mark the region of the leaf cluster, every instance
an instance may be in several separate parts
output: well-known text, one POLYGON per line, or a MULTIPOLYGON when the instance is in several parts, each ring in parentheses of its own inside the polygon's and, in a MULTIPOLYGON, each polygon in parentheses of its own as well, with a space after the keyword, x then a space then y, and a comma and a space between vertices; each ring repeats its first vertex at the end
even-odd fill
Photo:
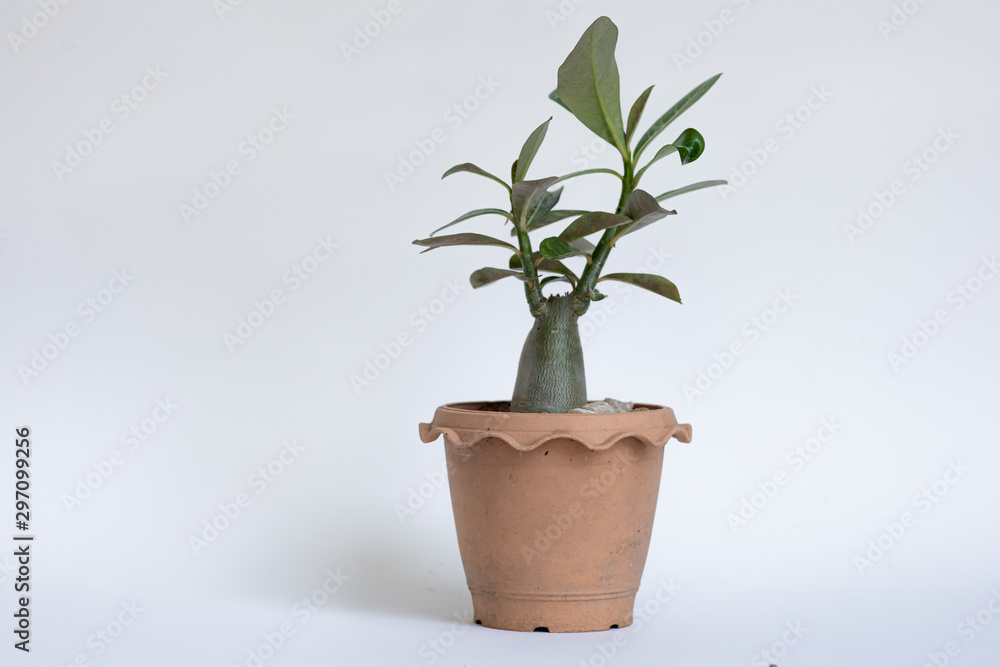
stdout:
POLYGON ((585 312, 591 302, 605 297, 595 288, 598 282, 610 280, 632 284, 680 303, 678 288, 665 277, 651 274, 627 273, 601 274, 611 248, 623 237, 677 213, 662 207, 661 202, 692 191, 725 184, 722 180, 701 181, 654 196, 637 187, 651 166, 676 152, 682 166, 695 161, 704 153, 705 139, 697 129, 687 127, 672 142, 661 145, 647 162, 639 167, 640 158, 662 132, 711 88, 721 75, 714 76, 694 88, 654 121, 636 141, 635 136, 653 86, 644 90, 634 102, 625 123, 621 112, 619 72, 615 57, 618 29, 610 19, 601 16, 586 31, 559 69, 557 88, 548 96, 567 110, 585 126, 616 149, 623 159, 621 171, 604 168, 587 169, 560 176, 528 180, 527 173, 545 138, 552 117, 541 124, 528 136, 511 168, 509 182, 468 162, 448 169, 442 178, 465 171, 494 181, 506 189, 509 207, 475 209, 433 231, 430 237, 413 242, 428 249, 459 245, 488 245, 504 248, 511 252, 507 268, 484 267, 472 273, 470 283, 476 288, 510 277, 522 280, 530 310, 537 316, 545 305, 540 288, 551 281, 569 282, 579 315, 585 312), (604 212, 557 207, 563 190, 558 184, 569 179, 598 173, 613 175, 621 181, 621 193, 616 208, 604 212), (493 237, 472 233, 436 235, 454 225, 485 215, 499 215, 511 224, 516 245, 493 237), (545 237, 535 249, 529 233, 568 219, 568 225, 557 235, 545 237), (579 275, 570 269, 562 260, 581 256, 586 262, 579 275), (587 238, 601 233, 596 242, 587 238))

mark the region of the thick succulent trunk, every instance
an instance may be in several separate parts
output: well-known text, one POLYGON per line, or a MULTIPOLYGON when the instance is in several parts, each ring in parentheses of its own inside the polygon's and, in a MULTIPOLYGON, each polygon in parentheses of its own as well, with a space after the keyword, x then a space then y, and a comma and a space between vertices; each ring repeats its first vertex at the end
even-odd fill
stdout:
POLYGON ((511 405, 511 412, 535 412, 562 413, 585 404, 587 400, 583 355, 578 326, 579 315, 574 311, 572 296, 552 296, 545 300, 523 347, 511 405))

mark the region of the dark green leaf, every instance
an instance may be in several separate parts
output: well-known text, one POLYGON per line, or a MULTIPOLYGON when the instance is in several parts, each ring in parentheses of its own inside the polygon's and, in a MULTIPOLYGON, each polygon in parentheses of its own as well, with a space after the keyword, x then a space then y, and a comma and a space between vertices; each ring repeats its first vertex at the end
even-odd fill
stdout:
POLYGON ((431 234, 431 236, 444 229, 458 223, 471 218, 483 215, 492 214, 497 214, 509 219, 509 213, 500 209, 489 208, 470 211, 466 213, 449 223, 435 230, 431 234))
POLYGON ((589 290, 589 295, 592 301, 599 301, 604 299, 607 296, 595 289, 589 290))
POLYGON ((484 235, 472 233, 463 233, 412 241, 413 244, 428 247, 424 252, 438 247, 462 245, 484 245, 504 247, 509 249, 515 252, 519 252, 517 248, 507 242, 484 235))
POLYGON ((533 229, 539 221, 549 213, 559 201, 563 189, 561 187, 553 191, 546 191, 528 211, 526 215, 526 225, 529 230, 533 229))
POLYGON ((632 222, 627 216, 596 211, 585 214, 574 221, 558 236, 567 242, 582 238, 594 232, 632 222))
MULTIPOLYGON (((525 222, 530 219, 532 214, 541 209, 550 198, 546 197, 548 188, 557 181, 557 177, 549 177, 542 179, 516 182, 513 187, 511 198, 513 210, 518 221, 525 222)), ((544 212, 537 216, 543 217, 544 212)))
POLYGON ((673 143, 665 145, 658 150, 653 159, 637 172, 635 180, 639 180, 652 164, 675 152, 679 154, 682 165, 695 161, 703 153, 705 145, 703 136, 696 130, 692 128, 688 128, 681 133, 673 143))
POLYGON ((449 169, 442 175, 442 179, 455 173, 462 172, 470 172, 493 180, 501 184, 509 191, 511 187, 501 179, 471 163, 464 163, 455 166, 449 169))
POLYGON ((627 124, 626 135, 626 144, 630 143, 641 117, 649 96, 654 86, 650 86, 640 95, 634 103, 630 111, 627 124))
POLYGON ((665 278, 657 275, 634 273, 616 273, 603 276, 597 281, 612 280, 630 284, 648 290, 672 300, 681 303, 680 296, 676 286, 672 282, 665 278))
POLYGON ((604 140, 616 146, 623 156, 629 153, 625 143, 620 104, 620 80, 614 54, 619 30, 609 18, 601 16, 587 29, 573 50, 559 68, 557 91, 559 99, 583 124, 604 140))
MULTIPOLYGON (((562 262, 542 257, 540 253, 536 251, 534 254, 534 260, 536 263, 536 268, 541 271, 547 271, 563 275, 570 279, 574 284, 578 281, 578 277, 566 266, 562 262)), ((514 255, 510 258, 509 267, 512 269, 522 269, 521 259, 518 255, 514 255)))
POLYGON ((677 138, 673 143, 676 147, 681 159, 681 164, 687 164, 692 162, 702 155, 705 147, 704 137, 695 128, 686 128, 677 138))
POLYGON ((526 173, 546 135, 547 128, 552 118, 550 118, 533 131, 522 147, 516 163, 516 167, 513 182, 518 182, 524 180, 526 173))
POLYGON ((726 180, 711 180, 696 183, 666 192, 656 197, 656 201, 662 201, 682 194, 710 187, 728 184, 726 180))
POLYGON ((545 239, 540 243, 539 248, 542 255, 547 258, 556 260, 576 255, 583 254, 583 251, 575 247, 569 243, 557 237, 550 237, 545 239))
POLYGON ((570 110, 560 98, 559 98, 557 90, 553 90, 549 95, 549 98, 554 101, 568 111, 570 110))
POLYGON ((652 125, 642 136, 636 146, 634 156, 636 160, 649 143, 653 141, 665 128, 698 100, 711 88, 722 74, 718 74, 697 86, 680 100, 657 120, 652 125))
POLYGON ((623 235, 637 231, 669 215, 676 214, 676 211, 663 209, 651 195, 640 189, 635 189, 628 200, 624 212, 634 223, 627 228, 623 235))
POLYGON ((507 277, 516 277, 522 281, 526 279, 520 271, 516 271, 489 267, 485 267, 472 273, 470 277, 470 282, 473 288, 478 288, 507 277))

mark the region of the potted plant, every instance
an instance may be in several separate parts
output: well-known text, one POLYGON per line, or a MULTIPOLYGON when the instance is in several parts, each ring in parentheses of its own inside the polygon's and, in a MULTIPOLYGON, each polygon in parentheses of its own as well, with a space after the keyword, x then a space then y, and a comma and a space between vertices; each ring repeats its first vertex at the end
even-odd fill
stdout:
POLYGON ((558 71, 558 86, 549 96, 620 153, 622 169, 596 168, 528 181, 527 172, 544 139, 551 118, 531 132, 512 167, 510 183, 468 162, 444 173, 468 172, 493 180, 506 190, 505 207, 478 209, 465 214, 414 243, 430 249, 460 245, 494 245, 510 253, 507 268, 483 267, 470 275, 475 289, 508 277, 521 281, 533 322, 522 350, 512 399, 508 402, 472 402, 441 405, 430 424, 420 424, 420 438, 426 443, 444 435, 451 493, 460 549, 478 625, 512 630, 565 632, 602 630, 629 625, 650 538, 665 444, 671 437, 690 443, 691 426, 678 423, 671 408, 644 403, 624 412, 613 404, 589 405, 578 321, 593 301, 604 298, 597 287, 605 280, 628 283, 680 303, 677 286, 662 276, 632 273, 602 273, 612 248, 622 239, 674 213, 659 203, 684 193, 726 183, 718 180, 695 183, 654 196, 638 187, 652 164, 676 152, 682 165, 695 161, 704 151, 704 138, 690 127, 638 165, 662 132, 716 83, 717 75, 694 88, 634 140, 652 86, 641 93, 623 124, 615 50, 619 30, 609 18, 601 17, 588 28, 558 71), (596 174, 613 175, 621 181, 620 196, 612 212, 557 208, 564 180, 596 174), (447 227, 484 215, 499 215, 512 225, 512 242, 476 233, 436 235, 447 227), (560 234, 547 236, 535 247, 531 234, 565 219, 570 221, 560 234), (542 289, 551 283, 568 283, 567 292, 545 295, 542 289), (575 272, 563 260, 584 261, 575 272))

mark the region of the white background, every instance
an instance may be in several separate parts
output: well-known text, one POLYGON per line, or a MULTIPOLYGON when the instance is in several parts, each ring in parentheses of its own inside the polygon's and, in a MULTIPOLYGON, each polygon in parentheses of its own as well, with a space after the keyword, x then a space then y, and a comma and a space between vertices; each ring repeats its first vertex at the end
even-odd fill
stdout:
MULTIPOLYGON (((105 0, 70 2, 46 20, 37 3, 9 0, 0 7, 0 310, 0 424, 9 447, 0 460, 0 541, 13 536, 13 429, 32 428, 32 653, 12 649, 13 560, 1 549, 2 665, 246 665, 284 621, 293 629, 266 665, 757 665, 771 649, 779 666, 923 665, 955 641, 948 665, 996 667, 1000 653, 1000 593, 999 466, 996 420, 1000 280, 976 281, 1000 248, 996 203, 998 8, 994 2, 909 2, 904 24, 886 33, 894 1, 800 2, 428 2, 408 0, 358 53, 343 50, 388 3, 246 2, 222 12, 209 0, 145 3, 105 0), (619 25, 623 108, 653 83, 646 124, 702 80, 724 71, 717 86, 661 138, 693 125, 705 135, 708 149, 695 165, 657 164, 644 183, 654 194, 698 180, 726 177, 741 187, 671 200, 680 214, 625 240, 613 253, 607 270, 629 271, 667 253, 661 272, 680 286, 684 306, 639 291, 610 292, 615 312, 585 324, 589 394, 670 405, 695 431, 694 443, 668 445, 653 540, 637 607, 650 604, 643 627, 583 635, 516 634, 467 625, 470 611, 446 486, 439 489, 442 445, 419 443, 416 426, 444 402, 508 398, 529 317, 520 286, 509 280, 472 294, 468 273, 507 261, 501 249, 446 248, 422 255, 409 243, 471 208, 505 205, 501 188, 467 173, 439 180, 446 168, 466 160, 503 175, 531 129, 555 116, 531 176, 616 164, 583 127, 548 99, 558 66, 591 21, 606 13, 619 25), (276 288, 285 301, 240 345, 224 340, 276 288), (392 189, 385 180, 439 127, 447 140, 392 189), (197 216, 181 213, 231 159, 241 169, 197 216), (275 108, 295 116, 251 162, 240 144, 267 127, 275 108), (215 539, 193 549, 205 526, 242 492, 252 501, 215 539), (296 289, 282 277, 312 255, 319 238, 340 246, 296 289), (785 455, 815 436, 825 418, 840 425, 820 451, 798 468, 785 455), (69 172, 54 166, 107 118, 113 130, 69 172), (413 340, 366 386, 351 384, 400 333, 413 340), (743 526, 728 518, 781 471, 788 478, 743 526), (294 607, 324 584, 328 570, 348 580, 305 620, 294 607), (293 440, 303 450, 264 488, 253 476, 293 440), (953 465, 968 469, 932 504, 913 501, 953 465), (133 602, 142 612, 110 645, 98 639, 133 602), (847 234, 861 207, 881 213, 862 234, 847 234), (774 321, 768 310, 780 290, 793 294, 794 304, 774 321), (121 435, 144 422, 151 434, 132 450, 121 435), (670 580, 681 589, 664 605, 647 602, 670 580), (177 406, 162 424, 151 421, 159 398, 177 406), (895 538, 885 532, 908 511, 916 523, 895 538), (937 310, 947 318, 931 337, 918 334, 937 310), (451 280, 463 286, 444 310, 437 301, 451 280), (132 278, 117 294, 102 292, 123 269, 132 278), (868 565, 860 561, 879 539, 890 548, 868 565), (154 89, 140 90, 148 67, 164 73, 154 89), (770 139, 777 148, 760 167, 750 161, 770 139), (104 298, 103 310, 88 320, 86 300, 104 298), (124 117, 121 95, 145 98, 124 117), (903 364, 904 337, 922 345, 903 364), (723 354, 736 341, 744 351, 730 363, 723 354), (981 631, 959 625, 979 613, 981 631), (47 350, 38 375, 24 372, 47 350)), ((600 175, 574 180, 562 197, 566 207, 613 207, 614 183, 600 175)), ((503 235, 499 218, 478 218, 461 229, 503 235)))

